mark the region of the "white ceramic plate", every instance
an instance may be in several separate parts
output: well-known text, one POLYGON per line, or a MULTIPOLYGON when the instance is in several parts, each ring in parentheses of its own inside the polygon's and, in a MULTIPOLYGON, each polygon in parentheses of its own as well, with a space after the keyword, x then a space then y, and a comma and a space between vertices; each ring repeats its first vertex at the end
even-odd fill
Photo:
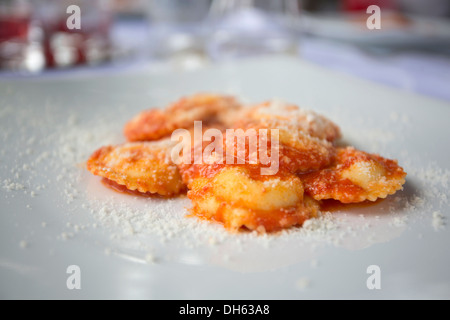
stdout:
POLYGON ((31 79, 0 81, 0 128, 1 133, 0 188, 1 213, 0 252, 0 298, 59 298, 246 299, 365 298, 450 298, 450 282, 449 231, 442 225, 448 217, 448 181, 450 174, 449 132, 450 104, 384 87, 325 70, 317 66, 286 58, 267 58, 214 67, 191 73, 157 74, 148 73, 68 78, 31 79), (398 159, 408 173, 405 189, 394 196, 370 206, 342 208, 321 222, 278 235, 228 234, 221 227, 186 217, 187 199, 138 199, 109 190, 83 168, 83 162, 95 148, 105 144, 122 142, 122 124, 140 110, 170 102, 181 96, 199 91, 230 92, 253 102, 275 97, 281 98, 327 115, 341 126, 345 141, 365 150, 398 159), (367 267, 377 264, 381 271, 381 289, 369 290, 367 267), (81 289, 67 289, 69 265, 79 265, 81 289))

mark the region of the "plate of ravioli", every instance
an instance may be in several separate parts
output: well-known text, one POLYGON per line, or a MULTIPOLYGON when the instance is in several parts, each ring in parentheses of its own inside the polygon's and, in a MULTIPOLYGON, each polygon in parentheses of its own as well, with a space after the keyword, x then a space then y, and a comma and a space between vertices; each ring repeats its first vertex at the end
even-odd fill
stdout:
POLYGON ((58 73, 43 79, 0 80, 0 122, 2 133, 0 197, 2 203, 0 269, 2 298, 227 299, 385 299, 450 298, 448 231, 450 156, 446 146, 450 144, 447 122, 450 115, 449 103, 374 84, 295 59, 271 57, 223 64, 185 73, 147 70, 118 74, 69 77, 58 73), (69 289, 68 278, 73 270, 81 271, 81 289, 69 289), (375 269, 380 275, 376 283, 371 281, 375 269))

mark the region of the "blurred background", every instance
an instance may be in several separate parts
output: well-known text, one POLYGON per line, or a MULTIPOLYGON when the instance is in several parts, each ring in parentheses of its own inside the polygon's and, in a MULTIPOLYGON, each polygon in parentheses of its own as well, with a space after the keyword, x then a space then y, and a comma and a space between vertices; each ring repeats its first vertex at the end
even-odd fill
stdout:
POLYGON ((363 78, 442 99, 450 100, 450 4, 449 0, 197 0, 0 0, 0 78, 17 77, 44 77, 62 73, 69 74, 96 72, 117 72, 147 68, 151 70, 191 70, 226 61, 234 61, 266 55, 285 55, 301 59, 363 78), (365 12, 371 4, 381 7, 381 29, 370 30, 366 23, 372 13, 365 12), (71 29, 76 22, 80 23, 79 28, 71 29), (73 10, 75 5, 81 10, 73 10))

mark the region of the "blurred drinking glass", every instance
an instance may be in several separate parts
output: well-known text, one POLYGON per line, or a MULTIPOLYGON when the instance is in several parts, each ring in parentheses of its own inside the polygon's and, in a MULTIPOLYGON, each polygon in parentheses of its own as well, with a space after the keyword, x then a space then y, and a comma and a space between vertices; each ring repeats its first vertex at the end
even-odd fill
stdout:
POLYGON ((110 57, 111 49, 111 45, 109 33, 112 21, 107 0, 33 0, 34 6, 34 16, 40 21, 44 35, 44 49, 46 60, 46 66, 50 68, 55 67, 67 67, 85 64, 95 64, 104 61, 110 57), (80 29, 68 29, 67 22, 72 14, 68 9, 70 5, 80 7, 80 29))
POLYGON ((183 0, 147 0, 148 13, 150 20, 150 50, 153 56, 159 59, 188 58, 195 59, 195 55, 200 60, 204 55, 204 21, 207 16, 210 5, 210 0, 193 0, 189 1, 183 0))
POLYGON ((45 61, 43 53, 42 42, 43 39, 41 29, 34 22, 32 18, 32 10, 31 3, 26 0, 0 0, 0 69, 19 71, 40 71, 45 65, 45 61))
POLYGON ((208 52, 213 60, 227 60, 244 57, 282 53, 293 54, 297 53, 300 33, 300 7, 299 0, 213 0, 209 16, 212 33, 208 43, 208 52))

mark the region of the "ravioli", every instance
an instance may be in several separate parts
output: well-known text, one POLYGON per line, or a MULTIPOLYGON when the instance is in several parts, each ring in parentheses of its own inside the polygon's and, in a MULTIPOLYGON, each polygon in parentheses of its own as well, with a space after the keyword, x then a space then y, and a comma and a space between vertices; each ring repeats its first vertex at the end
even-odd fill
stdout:
POLYGON ((317 200, 332 199, 338 200, 343 203, 353 203, 362 202, 366 200, 374 201, 380 198, 385 198, 390 195, 401 189, 405 181, 406 174, 398 164, 396 160, 387 159, 375 154, 371 154, 357 150, 352 147, 338 148, 336 160, 333 165, 327 168, 300 176, 305 186, 305 191, 317 200))
POLYGON ((127 143, 117 146, 106 146, 99 149, 93 153, 87 163, 87 169, 92 173, 110 180, 131 190, 136 190, 143 193, 149 193, 170 196, 178 194, 185 189, 178 167, 172 163, 170 156, 170 150, 174 143, 167 139, 155 142, 141 142, 127 143))
POLYGON ((294 226, 300 226, 306 220, 317 215, 318 209, 318 203, 311 198, 305 196, 301 180, 295 175, 258 176, 252 175, 250 170, 245 166, 226 166, 211 174, 200 174, 192 179, 188 186, 188 196, 193 204, 192 213, 199 217, 220 222, 229 230, 237 231, 243 228, 260 232, 271 232, 294 226))
POLYGON ((274 100, 251 106, 243 106, 232 96, 209 94, 198 94, 183 98, 163 109, 153 109, 142 112, 125 125, 124 134, 129 142, 118 146, 105 146, 94 152, 87 162, 89 172, 108 180, 110 187, 165 196, 174 196, 188 190, 187 194, 192 203, 191 212, 193 216, 221 223, 230 231, 249 230, 260 232, 272 232, 301 225, 307 220, 318 216, 322 200, 333 199, 345 203, 356 203, 384 198, 402 189, 406 174, 396 161, 349 147, 337 147, 337 142, 341 135, 340 129, 334 122, 312 111, 305 110, 295 105, 274 100), (169 137, 176 129, 177 133, 173 143, 169 137), (194 126, 194 121, 202 121, 202 127, 194 126), (195 140, 201 134, 202 141, 195 140), (173 154, 177 157, 176 161, 172 159, 173 154))
POLYGON ((194 121, 203 121, 210 124, 229 125, 229 122, 234 120, 233 114, 239 110, 241 106, 236 99, 230 96, 209 94, 197 94, 192 96, 184 97, 170 105, 165 109, 152 109, 144 111, 139 114, 127 123, 124 128, 124 134, 128 141, 146 141, 157 140, 171 135, 173 131, 180 128, 189 129, 194 126, 194 121))
POLYGON ((272 127, 258 123, 249 122, 240 124, 243 130, 255 129, 258 133, 260 129, 265 129, 269 130, 274 129, 278 129, 279 153, 279 167, 285 169, 293 173, 300 173, 319 169, 327 166, 334 160, 335 154, 335 148, 329 141, 312 136, 300 130, 290 130, 285 127, 272 127))
POLYGON ((274 128, 283 128, 287 131, 292 133, 303 132, 313 137, 326 140, 330 142, 335 141, 341 137, 341 133, 339 127, 329 119, 312 111, 303 109, 295 105, 286 103, 278 100, 273 100, 248 108, 247 110, 243 110, 241 118, 247 121, 259 124, 265 127, 274 128))

